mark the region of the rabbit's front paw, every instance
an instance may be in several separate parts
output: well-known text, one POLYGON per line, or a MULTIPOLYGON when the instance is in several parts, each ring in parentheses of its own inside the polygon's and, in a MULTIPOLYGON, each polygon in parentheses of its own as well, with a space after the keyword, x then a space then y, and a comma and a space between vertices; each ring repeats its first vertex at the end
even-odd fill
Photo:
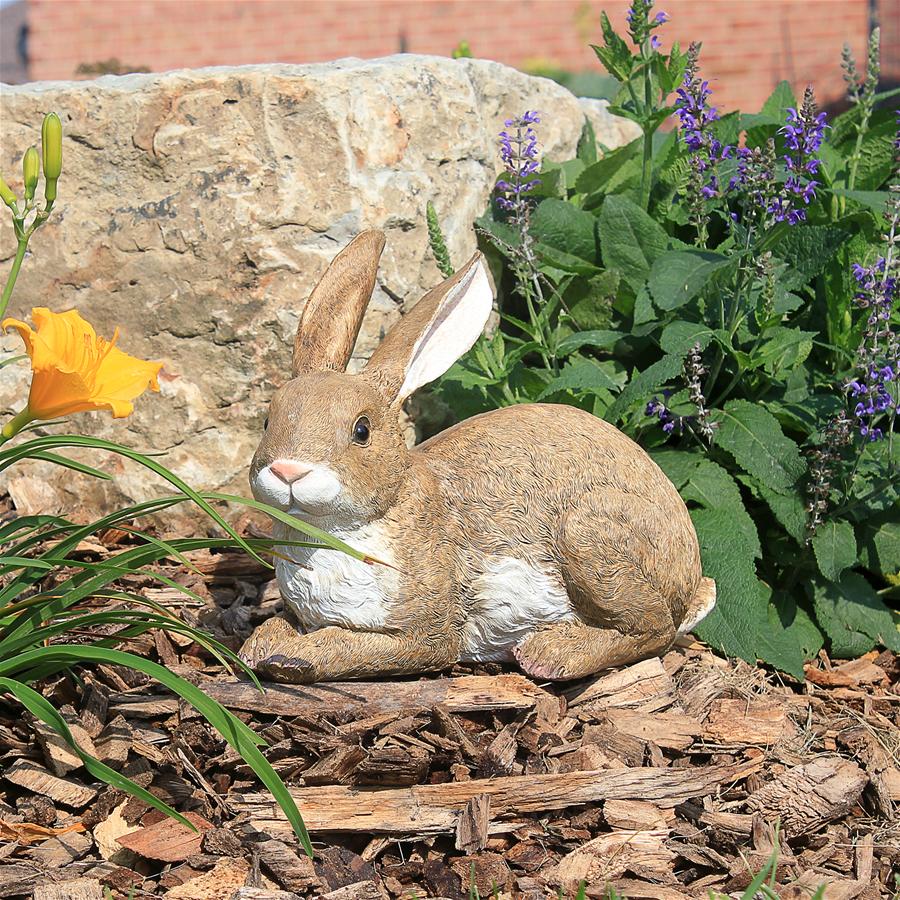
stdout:
POLYGON ((312 684, 320 679, 316 667, 308 660, 295 656, 289 656, 282 654, 276 654, 259 661, 254 667, 255 671, 263 677, 275 682, 291 684, 312 684))
POLYGON ((314 665, 304 658, 302 647, 302 636, 288 623, 283 619, 275 617, 267 621, 256 629, 239 650, 239 658, 257 673, 276 681, 294 683, 310 683, 317 680, 318 674, 314 665))

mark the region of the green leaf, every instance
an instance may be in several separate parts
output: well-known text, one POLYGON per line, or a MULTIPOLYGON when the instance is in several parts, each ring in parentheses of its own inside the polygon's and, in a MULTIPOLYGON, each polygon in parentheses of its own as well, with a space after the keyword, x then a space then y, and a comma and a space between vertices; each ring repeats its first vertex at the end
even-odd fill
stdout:
POLYGON ((831 656, 838 658, 853 659, 869 651, 877 642, 896 652, 900 652, 900 637, 892 614, 865 579, 856 572, 846 572, 839 582, 814 582, 813 595, 816 615, 831 643, 831 656))
POLYGON ((632 53, 625 41, 614 30, 605 11, 601 11, 601 28, 605 47, 592 46, 596 54, 608 72, 621 82, 625 82, 630 78, 632 65, 632 53))
POLYGON ((677 320, 665 326, 660 337, 660 348, 667 353, 673 353, 684 356, 695 344, 699 344, 701 350, 705 349, 716 335, 706 324, 677 320))
POLYGON ((148 456, 116 443, 97 438, 75 435, 49 435, 32 439, 0 450, 0 470, 4 470, 23 458, 28 458, 37 452, 44 452, 60 447, 81 447, 105 450, 136 462, 160 476, 189 498, 208 516, 228 534, 233 538, 236 543, 263 565, 268 566, 250 547, 247 543, 219 513, 196 491, 177 475, 148 456))
POLYGON ((42 460, 48 462, 103 480, 112 480, 112 476, 108 473, 67 457, 52 453, 38 451, 29 458, 42 460))
POLYGON ((789 491, 806 470, 806 466, 801 457, 797 444, 785 436, 776 418, 762 406, 743 400, 731 400, 716 416, 719 425, 715 439, 717 445, 732 455, 739 466, 759 481, 782 493, 789 491))
POLYGON ((819 527, 812 539, 812 545, 819 569, 823 576, 831 581, 838 581, 845 570, 856 563, 858 551, 856 537, 852 525, 845 520, 830 519, 819 527))
POLYGON ((576 158, 582 162, 585 166, 589 166, 597 161, 596 135, 591 120, 585 115, 580 137, 576 151, 576 158))
POLYGON ((612 406, 608 409, 604 417, 608 422, 615 424, 629 409, 633 403, 644 400, 647 396, 669 380, 677 376, 682 370, 683 358, 677 355, 666 355, 643 371, 633 374, 631 380, 616 399, 612 406))
POLYGON ((541 197, 561 199, 567 196, 567 181, 566 172, 562 164, 544 158, 539 173, 540 177, 530 195, 535 198, 541 197))
POLYGON ((635 298, 633 313, 633 326, 638 326, 653 323, 650 330, 655 330, 658 316, 653 306, 652 299, 645 284, 638 291, 635 298))
POLYGON ((651 269, 649 279, 649 287, 656 305, 663 310, 673 310, 686 304, 700 293, 716 271, 729 263, 729 259, 721 254, 702 250, 676 250, 664 253, 656 258, 651 269))
POLYGON ((764 103, 761 112, 764 115, 779 120, 784 119, 787 109, 797 107, 797 101, 789 82, 785 80, 781 80, 776 86, 772 93, 764 103))
POLYGON ((550 265, 563 271, 590 278, 601 274, 602 270, 596 265, 583 258, 542 242, 536 242, 535 250, 543 265, 550 265))
MULTIPOLYGON (((793 269, 802 274, 804 283, 820 274, 843 243, 852 236, 852 230, 834 225, 805 225, 795 227, 784 232, 777 245, 776 255, 787 262, 793 269)), ((785 285, 790 289, 798 285, 791 284, 785 285)))
POLYGON ((888 521, 882 524, 866 529, 863 540, 864 550, 861 556, 867 568, 878 573, 884 577, 895 576, 900 572, 900 522, 894 521, 888 521))
POLYGON ((894 163, 895 155, 894 142, 897 131, 893 111, 886 111, 887 117, 869 129, 862 144, 855 185, 856 190, 874 191, 884 186, 890 178, 894 163))
POLYGON ((782 494, 773 490, 767 485, 757 480, 745 476, 741 481, 750 487, 751 491, 766 503, 779 523, 783 526, 788 535, 802 546, 806 539, 806 533, 807 515, 804 498, 796 489, 782 494))
MULTIPOLYGON (((776 592, 769 608, 769 618, 773 633, 779 632, 784 634, 798 649, 801 662, 815 656, 824 644, 824 636, 807 611, 797 603, 793 596, 784 592, 776 592)), ((798 671, 784 668, 801 679, 803 675, 801 664, 798 671)))
POLYGON ((716 606, 695 630, 698 635, 728 655, 739 656, 752 664, 756 661, 759 632, 767 625, 768 590, 757 579, 754 562, 755 548, 739 524, 739 514, 733 509, 703 509, 689 511, 699 540, 704 575, 716 580, 717 594, 716 606))
POLYGON ((756 652, 759 659, 801 680, 804 676, 803 665, 806 657, 801 639, 808 643, 809 637, 800 624, 795 622, 798 627, 788 631, 780 621, 778 611, 770 601, 766 610, 767 620, 766 626, 759 629, 756 652))
POLYGON ((747 146, 752 147, 762 146, 769 137, 774 136, 779 128, 784 124, 787 108, 797 108, 797 102, 790 85, 787 81, 781 81, 775 88, 773 92, 765 102, 760 113, 756 114, 745 114, 741 116, 741 127, 747 131, 747 146))
POLYGON ((623 336, 621 332, 601 329, 577 332, 562 339, 557 346, 557 355, 565 356, 587 346, 597 349, 610 350, 623 336))
MULTIPOLYGON (((828 143, 838 145, 848 143, 852 145, 845 151, 849 153, 855 143, 863 110, 862 105, 856 104, 846 110, 831 121, 832 128, 828 137, 828 143)), ((893 104, 889 105, 883 102, 900 94, 900 86, 885 91, 876 93, 874 98, 877 105, 881 105, 882 109, 890 110, 893 104)))
POLYGON ((614 189, 616 177, 629 162, 636 159, 642 143, 642 139, 637 139, 624 146, 607 153, 600 159, 587 167, 579 176, 575 183, 576 190, 580 193, 588 194, 597 191, 601 191, 605 194, 610 192, 614 189))
POLYGON ((538 241, 569 254, 576 256, 593 264, 597 263, 598 253, 596 234, 597 221, 594 216, 561 199, 549 198, 541 202, 534 210, 530 220, 531 231, 538 241))
POLYGON ((813 348, 813 339, 817 336, 817 332, 803 331, 797 328, 777 326, 765 330, 765 339, 751 355, 751 368, 763 367, 770 375, 776 375, 779 371, 792 369, 806 360, 813 348))
POLYGON ((843 197, 848 199, 862 207, 869 209, 878 215, 883 215, 887 201, 890 196, 890 192, 882 190, 850 190, 838 188, 832 188, 831 193, 838 197, 843 197))
POLYGON ((535 402, 539 402, 551 396, 566 391, 573 391, 577 393, 591 392, 601 389, 617 391, 620 385, 594 361, 585 359, 566 365, 558 376, 550 380, 542 392, 535 398, 535 402))
POLYGON ((624 279, 637 291, 647 279, 652 265, 666 250, 668 238, 663 228, 635 203, 622 196, 610 195, 604 202, 599 219, 601 249, 605 267, 620 271, 624 279))

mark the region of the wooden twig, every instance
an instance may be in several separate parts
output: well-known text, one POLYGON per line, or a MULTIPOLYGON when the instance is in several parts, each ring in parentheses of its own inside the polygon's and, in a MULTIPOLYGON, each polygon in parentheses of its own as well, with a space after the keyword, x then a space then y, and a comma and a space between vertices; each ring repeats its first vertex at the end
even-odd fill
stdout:
MULTIPOLYGON (((530 680, 516 673, 493 676, 468 676, 412 681, 382 682, 337 682, 303 686, 267 684, 261 693, 251 682, 234 679, 203 680, 198 685, 210 696, 228 708, 269 715, 314 717, 321 714, 331 718, 363 714, 367 716, 398 710, 429 710, 439 703, 452 712, 472 712, 502 710, 525 710, 533 708, 542 691, 530 680)), ((109 703, 110 714, 120 713, 132 717, 153 717, 175 713, 178 708, 177 698, 170 696, 151 697, 123 692, 111 695, 109 703)))
MULTIPOLYGON (((761 759, 756 758, 736 765, 685 769, 650 767, 480 779, 461 782, 414 786, 409 788, 367 791, 339 786, 290 789, 311 832, 366 832, 372 834, 435 834, 455 831, 460 813, 474 797, 484 794, 490 797, 491 818, 497 819, 524 813, 552 810, 610 799, 642 799, 669 806, 707 794, 719 785, 743 778, 761 768, 761 759)), ((247 812, 255 829, 274 835, 290 833, 289 825, 270 795, 257 793, 233 797, 232 804, 237 813, 247 812)))

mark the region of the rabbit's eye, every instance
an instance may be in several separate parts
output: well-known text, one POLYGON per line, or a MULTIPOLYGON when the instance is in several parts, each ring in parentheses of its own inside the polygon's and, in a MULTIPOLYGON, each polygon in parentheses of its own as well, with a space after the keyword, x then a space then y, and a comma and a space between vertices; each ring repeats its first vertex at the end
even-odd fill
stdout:
POLYGON ((353 427, 352 434, 352 438, 353 442, 362 445, 368 445, 370 438, 370 424, 368 419, 364 416, 358 418, 353 427))

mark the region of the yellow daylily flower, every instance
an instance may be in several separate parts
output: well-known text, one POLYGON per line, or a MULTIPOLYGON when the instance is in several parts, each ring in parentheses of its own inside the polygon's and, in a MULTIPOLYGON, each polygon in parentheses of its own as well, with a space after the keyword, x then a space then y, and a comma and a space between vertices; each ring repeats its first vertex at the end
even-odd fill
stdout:
POLYGON ((74 310, 58 314, 40 306, 32 310, 32 318, 37 328, 12 318, 5 319, 0 325, 1 329, 16 328, 25 343, 32 367, 32 380, 27 408, 19 416, 27 415, 28 420, 40 419, 47 420, 83 411, 108 409, 116 419, 127 416, 133 411, 133 401, 147 389, 159 390, 158 375, 163 364, 136 359, 115 347, 119 333, 117 328, 111 341, 98 337, 93 327, 74 310))

